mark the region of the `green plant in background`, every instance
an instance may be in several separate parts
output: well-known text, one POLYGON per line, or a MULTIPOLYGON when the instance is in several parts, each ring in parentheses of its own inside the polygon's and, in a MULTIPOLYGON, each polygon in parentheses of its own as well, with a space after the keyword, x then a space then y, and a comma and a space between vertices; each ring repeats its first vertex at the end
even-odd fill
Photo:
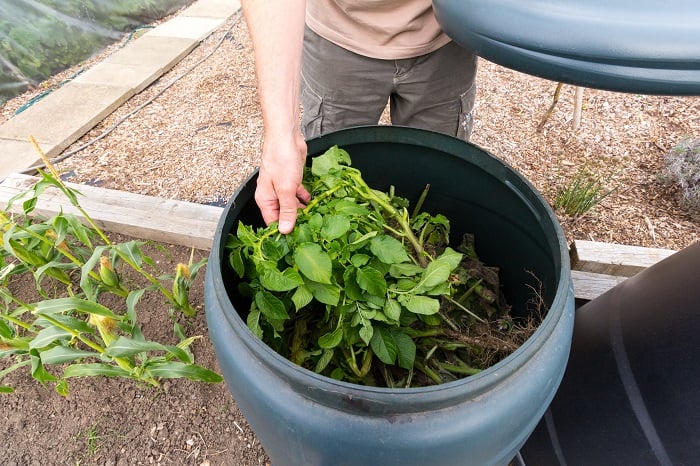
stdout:
POLYGON ((571 217, 578 217, 587 213, 608 196, 615 192, 615 189, 607 189, 604 184, 602 175, 596 175, 583 168, 579 168, 570 181, 563 186, 558 187, 555 196, 553 206, 555 210, 571 217))
MULTIPOLYGON (((158 386, 161 379, 185 377, 194 380, 214 383, 222 380, 221 376, 195 363, 190 347, 199 337, 188 337, 183 326, 177 322, 177 311, 191 317, 196 312, 189 301, 189 289, 198 271, 207 261, 178 265, 174 276, 154 276, 155 264, 142 248, 148 243, 136 240, 114 244, 82 208, 78 201, 78 192, 64 184, 57 173, 32 139, 50 171, 40 173, 42 179, 28 191, 12 198, 10 204, 22 200, 23 216, 9 214, 10 206, 0 214, 0 359, 5 367, 0 373, 0 381, 9 373, 27 367, 33 378, 42 384, 53 383, 59 394, 68 394, 67 380, 73 377, 96 376, 126 377, 153 386, 158 386), (137 319, 139 302, 146 292, 158 292, 171 304, 174 333, 179 342, 173 346, 145 339, 137 319), (48 187, 58 188, 82 214, 88 225, 82 224, 75 215, 63 213, 42 221, 29 218, 40 194, 48 187), (33 277, 37 299, 31 302, 22 301, 12 289, 20 275, 33 277)), ((0 392, 13 392, 12 387, 0 385, 0 392)))
POLYGON ((675 184, 680 188, 679 199, 682 206, 690 211, 693 216, 700 216, 700 138, 692 138, 688 137, 683 139, 668 153, 664 159, 664 169, 660 177, 661 182, 667 185, 675 184))
POLYGON ((299 213, 295 229, 288 235, 280 235, 275 224, 257 229, 239 222, 235 235, 230 235, 226 244, 231 267, 240 278, 239 291, 251 299, 247 323, 252 332, 292 362, 327 376, 355 383, 393 387, 405 387, 438 384, 474 374, 493 363, 486 358, 490 333, 470 333, 468 328, 496 326, 496 347, 510 351, 518 347, 511 338, 518 334, 501 293, 497 269, 485 266, 477 259, 472 236, 466 235, 457 250, 447 247, 450 226, 447 217, 421 212, 421 200, 410 216, 405 199, 369 188, 359 171, 351 166, 347 151, 334 147, 315 159, 303 178, 314 198, 299 213))

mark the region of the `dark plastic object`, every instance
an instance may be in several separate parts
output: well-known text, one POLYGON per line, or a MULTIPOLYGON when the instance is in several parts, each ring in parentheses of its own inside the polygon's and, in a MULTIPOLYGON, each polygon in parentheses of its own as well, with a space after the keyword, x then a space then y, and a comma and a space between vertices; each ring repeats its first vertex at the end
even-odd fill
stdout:
POLYGON ((529 74, 557 81, 586 87, 634 93, 671 95, 700 95, 700 3, 696 0, 676 0, 669 2, 654 0, 543 0, 535 2, 516 0, 433 0, 434 11, 445 32, 457 42, 492 62, 529 74))
POLYGON ((696 243, 645 270, 576 310, 572 351, 563 381, 548 412, 522 450, 524 464, 535 466, 565 465, 572 466, 609 465, 662 466, 700 464, 700 243, 696 243))
POLYGON ((371 186, 385 191, 394 184, 397 194, 415 201, 428 182, 432 185, 424 209, 444 213, 451 221, 454 243, 463 232, 474 232, 478 253, 487 263, 500 265, 507 298, 521 315, 526 313, 539 277, 542 282, 544 298, 550 308, 536 333, 508 358, 475 376, 438 386, 409 389, 388 389, 338 382, 303 369, 274 352, 247 329, 245 319, 249 305, 240 297, 224 251, 227 235, 235 229, 238 221, 261 224, 259 212, 253 200, 256 175, 251 177, 226 207, 216 233, 205 280, 205 301, 209 332, 223 373, 235 401, 251 425, 275 466, 306 466, 323 465, 346 466, 504 465, 513 459, 549 405, 564 372, 573 324, 574 302, 567 247, 563 233, 548 205, 527 181, 502 162, 477 147, 452 137, 415 129, 385 126, 347 129, 307 142, 311 157, 336 144, 346 149, 371 186))

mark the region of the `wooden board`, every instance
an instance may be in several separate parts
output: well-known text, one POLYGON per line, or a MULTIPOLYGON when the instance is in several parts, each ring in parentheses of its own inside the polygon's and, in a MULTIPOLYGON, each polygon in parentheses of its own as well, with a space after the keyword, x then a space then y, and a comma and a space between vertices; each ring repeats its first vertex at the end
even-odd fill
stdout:
MULTIPOLYGON (((97 224, 106 231, 123 234, 142 239, 187 246, 205 250, 210 249, 216 228, 223 209, 219 207, 166 199, 84 185, 66 184, 84 194, 79 199, 80 205, 97 224)), ((41 195, 34 214, 43 217, 51 217, 62 211, 82 218, 79 212, 58 189, 50 188, 41 195)), ((35 177, 13 173, 0 184, 0 207, 4 209, 12 197, 27 190, 39 179, 35 177)), ((21 212, 21 202, 15 202, 11 209, 16 212, 21 212)))
POLYGON ((673 250, 656 248, 649 248, 608 243, 576 240, 571 247, 571 267, 575 270, 615 276, 629 277, 677 252, 673 250))
POLYGON ((628 277, 615 276, 575 270, 571 271, 574 290, 574 294, 575 298, 585 300, 592 300, 626 280, 628 277))

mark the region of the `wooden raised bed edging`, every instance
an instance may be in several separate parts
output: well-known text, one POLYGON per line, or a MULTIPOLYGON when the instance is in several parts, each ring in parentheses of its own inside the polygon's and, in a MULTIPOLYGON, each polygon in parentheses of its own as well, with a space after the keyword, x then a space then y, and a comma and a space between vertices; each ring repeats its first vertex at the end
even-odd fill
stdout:
MULTIPOLYGON (((69 184, 85 195, 79 201, 83 207, 104 230, 139 238, 186 246, 204 250, 210 250, 218 221, 223 211, 220 207, 155 197, 84 185, 69 184)), ((648 248, 590 241, 576 240, 571 245, 571 264, 575 295, 576 299, 591 300, 644 269, 676 252, 668 249, 648 248)), ((49 217, 62 211, 78 214, 76 209, 55 189, 46 189, 35 209, 35 214, 49 217)), ((0 183, 0 207, 5 208, 10 198, 28 189, 39 178, 20 174, 12 174, 0 183)), ((18 203, 12 210, 20 211, 22 206, 18 203)))

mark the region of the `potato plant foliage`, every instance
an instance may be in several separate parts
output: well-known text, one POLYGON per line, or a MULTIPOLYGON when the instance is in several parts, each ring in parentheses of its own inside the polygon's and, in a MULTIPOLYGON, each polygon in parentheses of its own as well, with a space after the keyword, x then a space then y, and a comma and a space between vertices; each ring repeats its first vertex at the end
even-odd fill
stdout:
POLYGON ((318 373, 349 382, 394 387, 407 387, 441 383, 478 372, 478 363, 483 351, 461 337, 466 327, 494 320, 503 328, 510 327, 507 307, 500 296, 497 270, 482 266, 474 254, 473 242, 467 241, 456 250, 448 246, 450 222, 442 215, 431 215, 423 211, 409 216, 406 199, 369 188, 359 170, 351 166, 350 154, 336 146, 314 159, 304 175, 304 182, 312 194, 312 200, 299 213, 295 229, 288 236, 278 233, 276 223, 259 229, 239 222, 236 233, 228 236, 227 247, 230 266, 241 279, 237 289, 251 301, 246 323, 254 334, 291 361, 318 373))

